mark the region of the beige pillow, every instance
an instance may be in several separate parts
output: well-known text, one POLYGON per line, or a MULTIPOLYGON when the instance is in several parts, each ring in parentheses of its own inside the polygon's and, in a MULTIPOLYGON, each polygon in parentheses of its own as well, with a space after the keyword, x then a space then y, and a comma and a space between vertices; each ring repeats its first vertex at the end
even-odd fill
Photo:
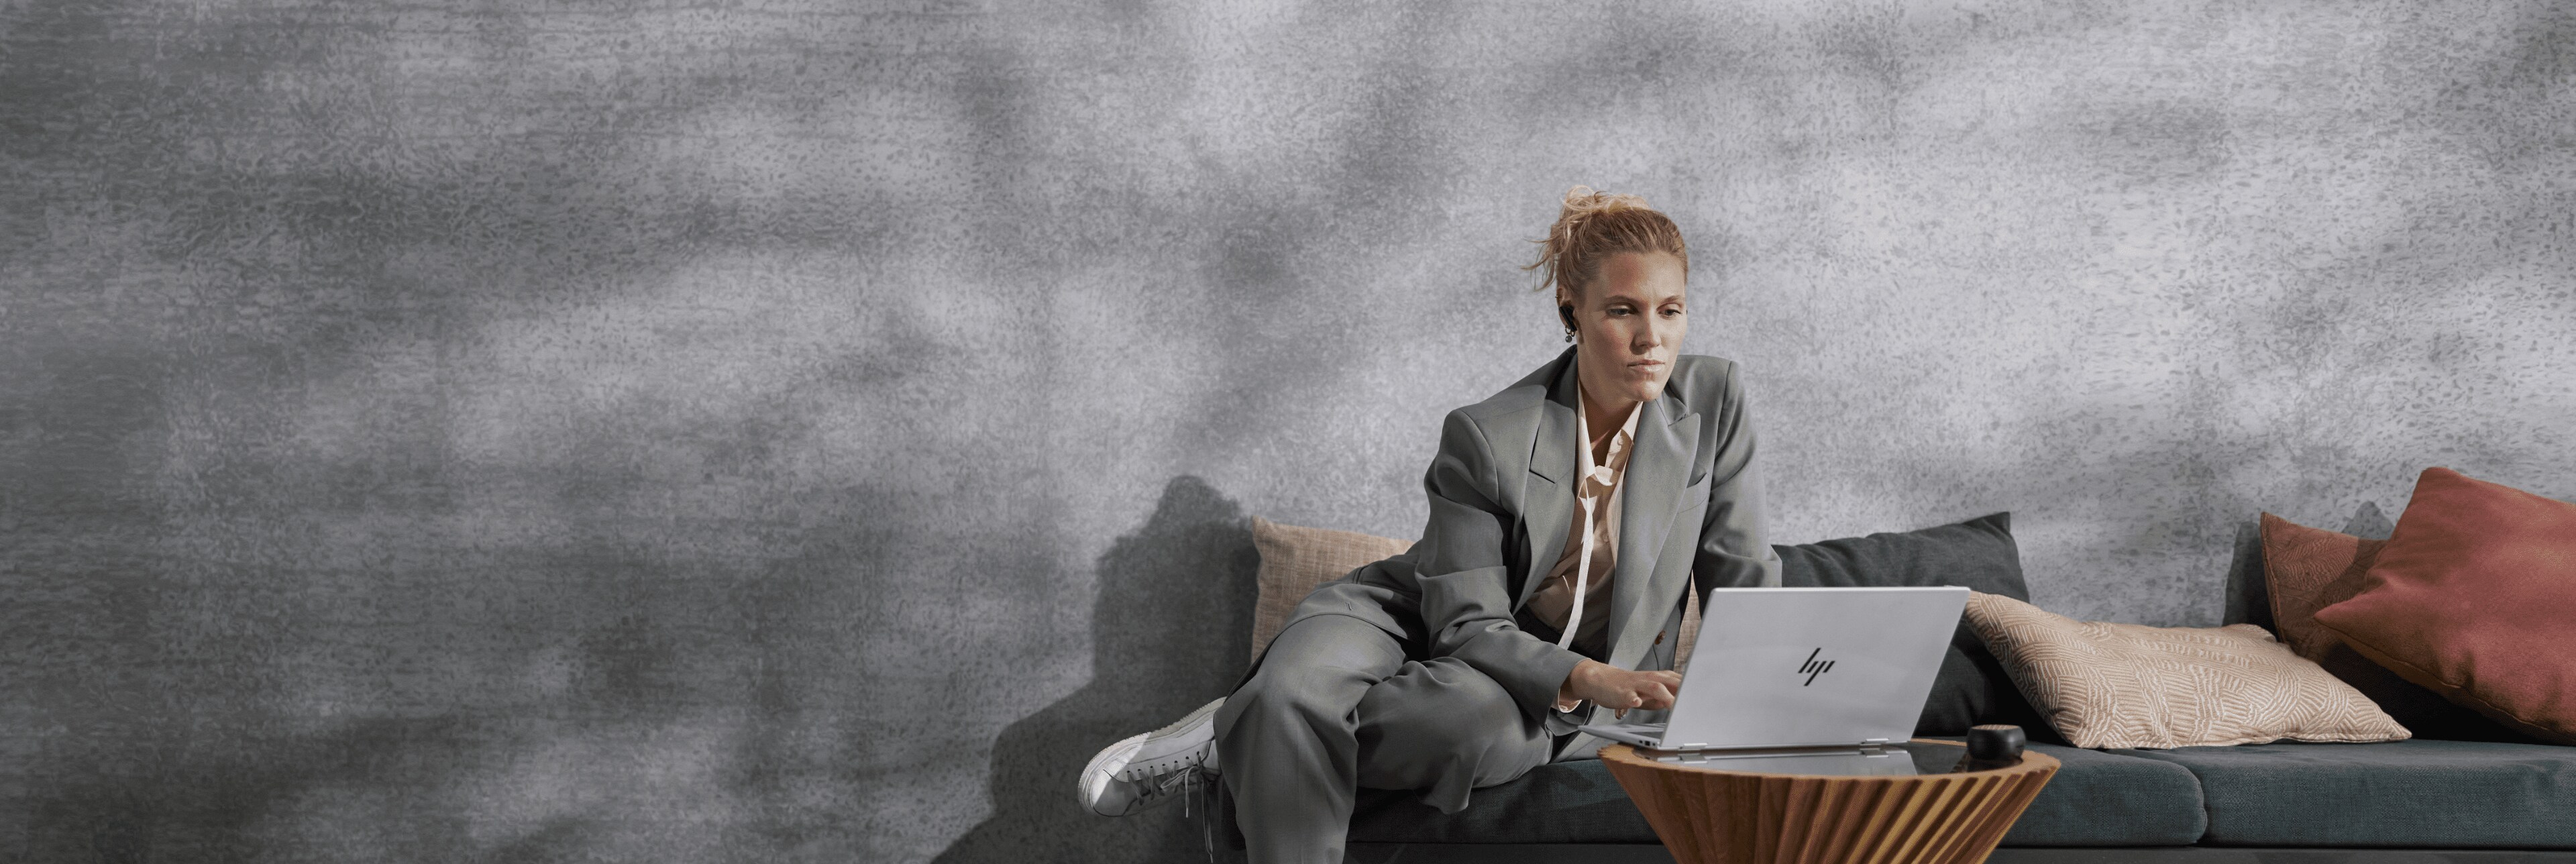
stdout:
POLYGON ((1285 622, 1288 615, 1318 585, 1339 578, 1360 567, 1407 551, 1411 542, 1352 532, 1277 524, 1256 516, 1252 521, 1253 538, 1260 556, 1258 575, 1259 593, 1251 645, 1252 657, 1257 659, 1285 622))
POLYGON ((2076 746, 2091 748, 2164 748, 2262 743, 2285 739, 2316 742, 2375 742, 2407 739, 2411 734, 2358 691, 2292 651, 2258 626, 2242 624, 2213 628, 2161 628, 2105 622, 2079 622, 2004 596, 1974 593, 1967 606, 1967 617, 2023 693, 2061 735, 2076 746))

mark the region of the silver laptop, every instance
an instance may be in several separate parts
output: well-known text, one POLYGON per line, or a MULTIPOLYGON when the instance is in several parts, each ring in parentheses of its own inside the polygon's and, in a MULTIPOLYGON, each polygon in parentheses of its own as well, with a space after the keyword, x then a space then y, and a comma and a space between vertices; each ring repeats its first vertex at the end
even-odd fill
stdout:
POLYGON ((1742 770, 1761 770, 1753 762, 1778 757, 1796 758, 1797 747, 1873 751, 1909 740, 1970 592, 1964 587, 1850 587, 1846 588, 1746 588, 1715 591, 1705 607, 1683 686, 1665 724, 1617 723, 1582 726, 1582 731, 1655 751, 1692 751, 1701 759, 1747 760, 1742 770))

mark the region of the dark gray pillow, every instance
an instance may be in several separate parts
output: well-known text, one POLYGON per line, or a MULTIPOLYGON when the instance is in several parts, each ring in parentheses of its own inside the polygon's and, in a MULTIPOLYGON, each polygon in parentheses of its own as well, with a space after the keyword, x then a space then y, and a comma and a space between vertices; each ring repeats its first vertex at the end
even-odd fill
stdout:
MULTIPOLYGON (((1782 585, 1794 587, 1962 586, 2027 602, 2029 598, 2009 524, 2009 513, 1996 513, 1959 523, 1900 533, 1882 533, 1796 545, 1774 546, 1782 561, 1782 585)), ((1962 616, 1915 730, 1916 735, 1964 735, 1969 727, 1985 722, 2021 725, 2034 740, 2053 740, 2056 736, 2025 699, 1962 616)))

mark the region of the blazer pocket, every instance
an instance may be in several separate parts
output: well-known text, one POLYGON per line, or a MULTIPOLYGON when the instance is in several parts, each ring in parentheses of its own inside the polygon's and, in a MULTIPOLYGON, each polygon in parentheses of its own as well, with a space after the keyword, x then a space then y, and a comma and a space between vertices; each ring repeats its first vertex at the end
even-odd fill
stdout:
POLYGON ((1673 512, 1674 524, 1689 523, 1696 524, 1704 518, 1704 512, 1709 503, 1709 496, 1711 485, 1703 475, 1702 482, 1686 486, 1677 502, 1673 512))

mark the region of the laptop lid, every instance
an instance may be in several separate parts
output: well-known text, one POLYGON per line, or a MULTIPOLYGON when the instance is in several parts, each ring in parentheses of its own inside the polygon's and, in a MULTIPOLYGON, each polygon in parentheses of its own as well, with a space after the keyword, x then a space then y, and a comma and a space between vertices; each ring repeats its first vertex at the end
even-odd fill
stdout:
POLYGON ((1901 742, 1909 740, 1970 592, 1965 587, 1740 588, 1715 591, 1705 607, 1686 679, 1656 748, 1660 750, 1851 745, 1870 742, 1901 742))

